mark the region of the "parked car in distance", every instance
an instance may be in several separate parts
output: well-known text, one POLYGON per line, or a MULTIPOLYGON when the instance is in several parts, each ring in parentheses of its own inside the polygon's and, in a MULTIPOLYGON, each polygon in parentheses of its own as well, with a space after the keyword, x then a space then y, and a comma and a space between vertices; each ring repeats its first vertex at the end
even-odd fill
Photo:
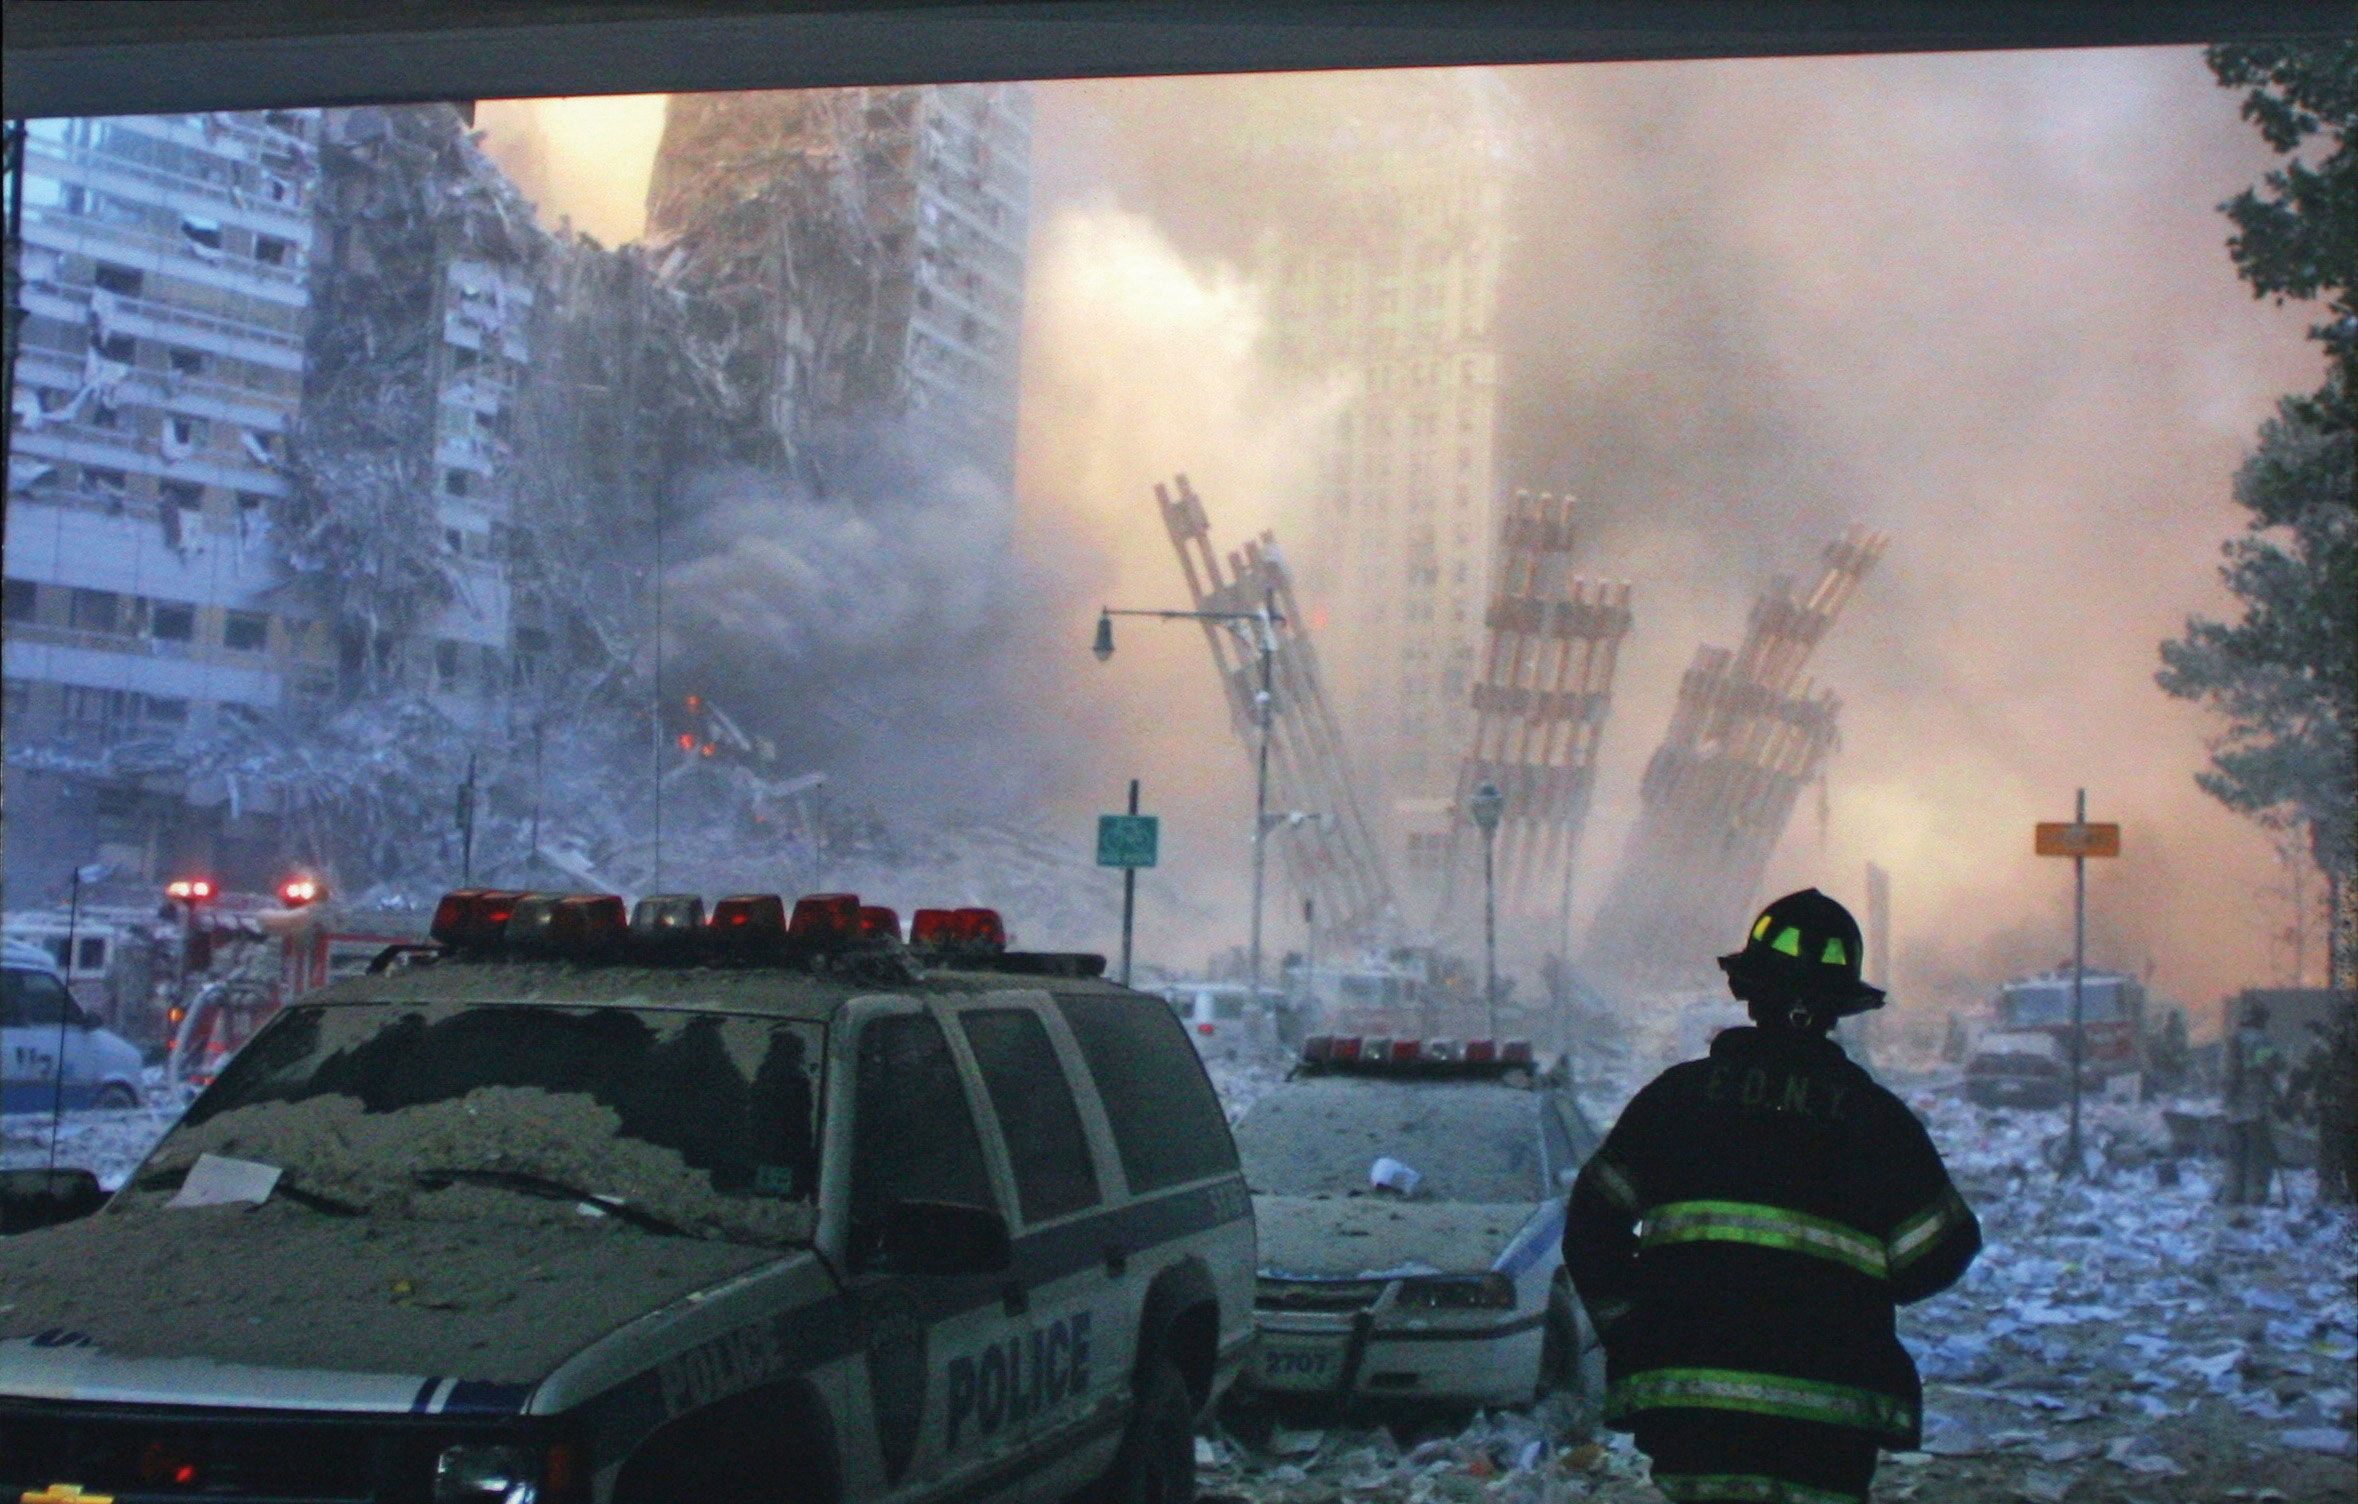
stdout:
POLYGON ((1258 1398, 1288 1404, 1388 1401, 1445 1406, 1523 1404, 1561 1387, 1602 1394, 1601 1359, 1561 1264, 1564 1195, 1598 1138, 1557 1073, 1540 1069, 1528 1043, 1319 1036, 1307 1039, 1293 1077, 1249 1108, 1235 1132, 1260 1231, 1260 1266, 1255 1305, 1260 1351, 1239 1384, 1258 1398))
POLYGON ((5 987, 0 992, 0 1111, 25 1112, 96 1107, 125 1108, 140 1106, 143 1060, 138 1048, 105 1028, 73 999, 48 952, 37 946, 9 940, 0 971, 5 987))
POLYGON ((2069 1068, 2060 1045, 2052 1035, 2041 1032, 1992 1032, 1981 1037, 1966 1065, 1964 1089, 1968 1100, 1980 1106, 2043 1109, 2060 1106, 2067 1097, 2069 1068))

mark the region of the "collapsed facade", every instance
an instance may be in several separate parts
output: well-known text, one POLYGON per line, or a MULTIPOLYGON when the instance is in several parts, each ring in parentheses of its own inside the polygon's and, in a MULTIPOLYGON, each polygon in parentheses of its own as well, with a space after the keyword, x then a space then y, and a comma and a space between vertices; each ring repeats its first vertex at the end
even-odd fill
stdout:
POLYGON ((1805 595, 1788 580, 1776 580, 1753 606, 1748 634, 1740 651, 1703 645, 1683 679, 1671 723, 1642 780, 1640 816, 1589 935, 1587 963, 1608 977, 1643 986, 1674 986, 1709 980, 1708 960, 1748 918, 1752 901, 1802 788, 1818 776, 1836 741, 1839 700, 1831 690, 1816 690, 1801 676, 1808 659, 1886 546, 1885 536, 1855 528, 1823 550, 1821 576, 1805 595))
POLYGON ((685 346, 705 381, 736 457, 748 464, 788 468, 822 482, 830 452, 862 442, 879 419, 909 424, 918 443, 942 445, 1008 492, 1013 480, 1017 354, 1029 209, 1030 97, 1023 85, 971 85, 675 96, 650 185, 647 247, 662 280, 694 297, 685 346))
MULTIPOLYGON (((449 104, 36 124, 26 177, 27 306, 9 494, 7 665, 11 902, 38 902, 95 855, 144 891, 168 869, 202 870, 237 888, 270 887, 288 859, 347 863, 352 886, 445 876, 468 844, 537 862, 543 796, 641 757, 664 718, 655 693, 663 518, 695 470, 734 463, 784 473, 823 495, 831 460, 897 424, 932 464, 943 452, 1011 492, 1015 358, 1028 192, 1028 97, 1019 87, 697 97, 678 102, 652 194, 653 255, 546 230, 449 104), (548 728, 563 725, 575 755, 559 776, 538 771, 548 728)), ((571 852, 626 845, 650 790, 611 779, 613 799, 576 800, 571 852)))

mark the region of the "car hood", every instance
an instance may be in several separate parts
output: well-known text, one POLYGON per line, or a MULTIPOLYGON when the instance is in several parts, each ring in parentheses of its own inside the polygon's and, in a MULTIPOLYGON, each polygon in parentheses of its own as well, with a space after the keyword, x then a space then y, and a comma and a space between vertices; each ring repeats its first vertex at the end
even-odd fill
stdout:
POLYGON ((99 1214, 75 1223, 0 1240, 0 1394, 66 1398, 260 1404, 332 1409, 440 1409, 497 1390, 519 1404, 531 1385, 601 1335, 762 1265, 810 1255, 789 1250, 654 1235, 604 1221, 578 1227, 334 1217, 275 1201, 265 1204, 99 1214))
POLYGON ((1294 1197, 1254 1196, 1262 1273, 1279 1278, 1356 1278, 1433 1273, 1481 1272, 1502 1266, 1517 1240, 1545 1213, 1546 1203, 1427 1203, 1378 1197, 1294 1197))

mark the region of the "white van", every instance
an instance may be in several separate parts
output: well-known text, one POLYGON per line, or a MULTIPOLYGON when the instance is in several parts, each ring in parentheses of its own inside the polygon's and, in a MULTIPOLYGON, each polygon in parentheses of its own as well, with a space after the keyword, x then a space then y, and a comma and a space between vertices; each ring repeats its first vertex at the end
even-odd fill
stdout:
POLYGON ((1179 982, 1164 987, 1160 991, 1202 1055, 1229 1059, 1247 1051, 1268 1049, 1278 1038, 1271 1009, 1283 994, 1264 986, 1259 1006, 1255 1006, 1249 985, 1237 983, 1179 982))
POLYGON ((143 1058, 137 1048, 105 1028, 74 1001, 46 950, 12 939, 6 943, 0 995, 0 1112, 50 1111, 62 1101, 63 1108, 128 1108, 140 1105, 143 1058))

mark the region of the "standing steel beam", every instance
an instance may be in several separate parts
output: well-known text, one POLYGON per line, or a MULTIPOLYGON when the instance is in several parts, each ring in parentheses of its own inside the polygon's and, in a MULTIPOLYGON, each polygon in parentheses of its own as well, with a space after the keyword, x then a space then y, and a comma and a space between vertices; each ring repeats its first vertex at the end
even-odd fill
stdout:
MULTIPOLYGON (((1340 728, 1323 694, 1321 677, 1307 624, 1272 536, 1266 533, 1222 559, 1212 550, 1207 511, 1183 475, 1170 486, 1156 485, 1156 498, 1197 611, 1251 613, 1271 604, 1279 620, 1270 671, 1271 838, 1275 839, 1296 890, 1314 903, 1321 927, 1341 940, 1374 941, 1396 909, 1390 882, 1356 793, 1340 728)), ((1206 639, 1227 694, 1235 730, 1249 748, 1257 743, 1260 658, 1218 623, 1205 623, 1206 639)))
POLYGON ((1819 773, 1835 742, 1839 700, 1829 691, 1814 691, 1800 676, 1805 662, 1885 547, 1885 536, 1855 528, 1824 550, 1821 577, 1806 595, 1780 579, 1756 602, 1741 650, 1703 646, 1683 680, 1670 729, 1649 764, 1641 787, 1642 813, 1590 935, 1589 962, 1628 981, 1672 985, 1709 978, 1708 959, 1741 924, 1802 788, 1819 773))

